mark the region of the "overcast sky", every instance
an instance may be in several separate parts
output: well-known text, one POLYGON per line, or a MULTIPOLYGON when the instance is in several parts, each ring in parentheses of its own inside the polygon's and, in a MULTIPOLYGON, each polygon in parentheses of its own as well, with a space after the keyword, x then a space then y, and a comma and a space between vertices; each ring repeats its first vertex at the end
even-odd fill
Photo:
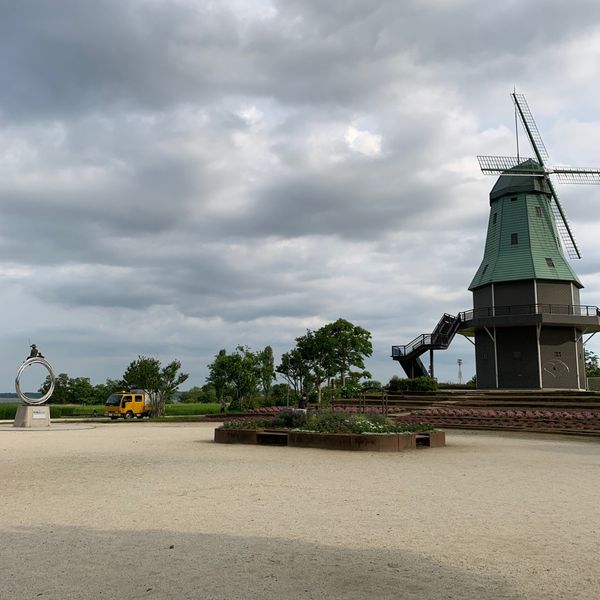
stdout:
MULTIPOLYGON (((336 2, 317 0, 0 0, 0 300, 2 308, 0 391, 12 391, 17 368, 35 341, 57 372, 90 377, 94 384, 118 377, 139 354, 181 360, 191 385, 203 385, 209 363, 220 348, 273 346, 277 358, 294 345, 294 338, 341 317, 372 331, 374 354, 367 364, 375 378, 385 382, 402 371, 390 357, 390 347, 432 330, 442 314, 471 309, 472 299, 467 288, 481 261, 489 211, 488 194, 495 180, 479 173, 476 154, 515 155, 514 116, 509 93, 515 88, 526 95, 554 165, 600 166, 600 4, 595 0, 537 0, 488 3, 477 0, 351 0, 336 2)), ((600 186, 564 186, 558 189, 584 258, 573 264, 583 283, 582 304, 600 305, 600 186)), ((475 374, 472 344, 459 336, 448 350, 435 353, 439 379, 457 381, 457 359, 462 357, 465 380, 475 374)))

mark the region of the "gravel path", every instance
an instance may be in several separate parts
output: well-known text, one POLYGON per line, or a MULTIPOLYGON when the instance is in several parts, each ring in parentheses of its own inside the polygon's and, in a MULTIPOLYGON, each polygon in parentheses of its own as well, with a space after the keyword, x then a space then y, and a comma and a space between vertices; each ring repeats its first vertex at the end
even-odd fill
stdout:
POLYGON ((0 432, 0 480, 2 488, 0 563, 0 595, 1 599, 201 599, 205 600, 318 599, 597 600, 600 596, 600 441, 559 436, 448 432, 448 447, 387 454, 212 444, 212 424, 160 424, 119 422, 84 430, 0 432))

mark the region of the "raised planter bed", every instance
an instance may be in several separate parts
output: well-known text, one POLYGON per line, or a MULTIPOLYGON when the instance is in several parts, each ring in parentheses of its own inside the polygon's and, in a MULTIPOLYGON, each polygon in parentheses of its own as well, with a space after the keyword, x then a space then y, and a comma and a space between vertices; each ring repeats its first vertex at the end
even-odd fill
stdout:
POLYGON ((221 429, 217 428, 215 431, 214 441, 218 443, 257 444, 257 430, 253 429, 221 429))
POLYGON ((368 434, 356 434, 322 433, 292 430, 288 431, 276 430, 230 429, 215 429, 214 441, 218 443, 230 443, 274 445, 341 450, 388 452, 394 452, 425 447, 440 447, 445 445, 445 433, 441 431, 376 435, 368 434))

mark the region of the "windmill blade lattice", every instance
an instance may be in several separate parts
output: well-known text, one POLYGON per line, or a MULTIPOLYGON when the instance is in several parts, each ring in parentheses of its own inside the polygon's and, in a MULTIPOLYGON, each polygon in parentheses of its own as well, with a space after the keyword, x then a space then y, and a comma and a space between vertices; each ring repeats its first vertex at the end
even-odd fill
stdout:
POLYGON ((534 176, 545 177, 549 175, 555 176, 558 182, 562 183, 583 184, 600 184, 600 169, 590 168, 552 167, 550 168, 541 166, 534 158, 478 155, 477 157, 482 173, 489 175, 501 175, 510 170, 511 176, 534 176))
POLYGON ((510 175, 525 176, 537 176, 544 177, 545 173, 542 167, 532 168, 532 163, 535 159, 530 158, 497 156, 477 156, 478 161, 482 172, 489 175, 501 175, 510 170, 510 175))
POLYGON ((583 184, 600 184, 600 169, 584 168, 574 169, 563 167, 555 167, 550 171, 556 178, 558 182, 562 183, 583 184))
POLYGON ((545 163, 548 159, 548 154, 530 109, 523 94, 512 93, 511 96, 523 127, 526 133, 535 155, 536 159, 500 156, 478 156, 479 165, 484 174, 499 176, 504 175, 518 176, 543 177, 551 193, 550 206, 562 244, 570 258, 581 258, 581 256, 564 211, 556 193, 552 180, 551 175, 555 176, 559 183, 593 184, 600 185, 600 169, 590 168, 547 167, 545 163))
POLYGON ((543 165, 549 158, 548 154, 534 119, 523 94, 512 93, 511 95, 522 123, 528 135, 530 142, 539 162, 543 165))
POLYGON ((556 227, 564 248, 571 259, 576 259, 581 258, 581 255, 568 223, 566 216, 563 210, 555 190, 549 177, 547 181, 548 181, 553 197, 550 206, 555 219, 556 227))

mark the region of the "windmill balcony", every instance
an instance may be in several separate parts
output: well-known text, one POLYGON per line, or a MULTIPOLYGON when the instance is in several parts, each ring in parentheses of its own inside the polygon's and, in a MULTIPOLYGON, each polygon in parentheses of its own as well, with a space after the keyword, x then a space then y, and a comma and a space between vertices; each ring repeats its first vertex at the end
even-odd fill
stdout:
POLYGON ((600 331, 600 309, 596 306, 560 304, 521 304, 517 305, 483 307, 460 313, 461 323, 461 333, 468 335, 474 328, 489 327, 509 327, 523 325, 532 325, 543 324, 562 327, 578 327, 590 332, 595 331, 600 331))

